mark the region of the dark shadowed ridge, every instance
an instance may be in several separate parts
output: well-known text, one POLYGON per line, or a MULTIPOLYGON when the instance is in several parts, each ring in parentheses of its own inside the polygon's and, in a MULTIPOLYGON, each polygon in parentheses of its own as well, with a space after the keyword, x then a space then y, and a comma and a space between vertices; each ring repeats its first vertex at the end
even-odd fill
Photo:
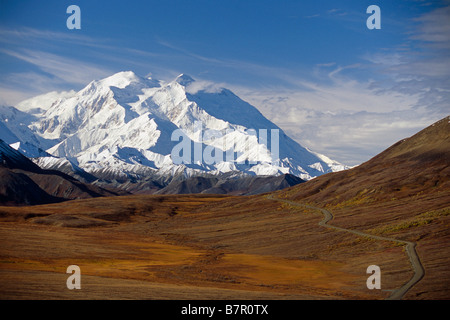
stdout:
POLYGON ((296 185, 305 181, 291 174, 283 174, 285 175, 273 176, 251 176, 231 178, 209 177, 195 177, 181 181, 173 181, 166 187, 155 193, 158 194, 192 194, 196 193, 211 194, 249 195, 254 195, 279 190, 296 185))
POLYGON ((97 197, 117 194, 92 185, 87 185, 64 173, 54 170, 43 170, 29 159, 8 145, 2 140, 0 140, 0 204, 5 205, 32 205, 56 202, 75 199, 97 197))

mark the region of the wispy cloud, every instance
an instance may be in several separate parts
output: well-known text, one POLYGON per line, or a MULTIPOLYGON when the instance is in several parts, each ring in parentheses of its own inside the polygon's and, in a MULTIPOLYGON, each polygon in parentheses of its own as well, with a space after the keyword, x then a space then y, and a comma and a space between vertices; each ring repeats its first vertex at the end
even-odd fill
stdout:
POLYGON ((415 40, 419 40, 433 45, 435 47, 441 49, 450 49, 450 6, 439 8, 429 13, 415 19, 416 22, 420 23, 419 28, 419 32, 414 33, 411 38, 415 40))
MULTIPOLYGON (((0 27, 0 54, 7 56, 12 60, 16 59, 25 62, 30 65, 27 71, 21 72, 3 73, 0 83, 0 95, 2 104, 14 105, 24 99, 53 90, 66 90, 80 88, 93 80, 102 78, 117 72, 121 66, 127 66, 127 69, 139 67, 143 69, 149 65, 148 60, 157 57, 155 53, 119 46, 109 39, 95 39, 82 34, 41 30, 30 28, 13 29, 0 27), (77 48, 77 52, 69 52, 63 48, 77 48)), ((157 63, 154 70, 158 70, 157 63)))
POLYGON ((68 84, 75 84, 79 85, 86 84, 95 79, 106 76, 111 74, 111 70, 106 70, 108 69, 98 67, 95 65, 75 59, 67 58, 54 54, 46 52, 34 50, 23 50, 23 52, 19 52, 6 49, 1 49, 0 52, 29 63, 37 67, 44 72, 68 84))
POLYGON ((373 83, 373 88, 377 87, 380 92, 391 91, 420 96, 415 108, 426 108, 429 112, 448 113, 450 100, 449 90, 450 86, 450 69, 446 67, 450 64, 450 6, 436 9, 415 19, 417 28, 412 30, 409 37, 411 43, 399 49, 388 52, 378 52, 365 58, 370 61, 378 72, 389 76, 389 78, 373 83))
POLYGON ((25 27, 19 29, 15 29, 0 27, 0 38, 2 41, 11 40, 15 40, 16 42, 21 41, 24 39, 28 40, 33 39, 53 40, 64 41, 68 41, 72 42, 76 41, 93 44, 96 42, 92 38, 82 35, 73 33, 69 33, 57 32, 47 30, 43 30, 25 27))
POLYGON ((299 87, 288 90, 252 90, 248 88, 236 88, 249 101, 260 108, 266 116, 285 130, 298 141, 313 150, 324 153, 337 160, 352 165, 363 162, 402 138, 409 136, 450 113, 450 70, 446 66, 450 65, 449 41, 450 37, 450 6, 434 10, 415 19, 418 24, 411 32, 407 43, 394 48, 385 48, 363 56, 360 64, 341 66, 334 63, 325 63, 316 65, 316 78, 328 81, 316 81, 286 74, 290 83, 299 87), (351 72, 363 69, 374 76, 365 80, 355 77, 351 72))
POLYGON ((23 27, 18 29, 0 27, 0 53, 12 62, 16 59, 30 64, 27 71, 3 73, 0 82, 0 94, 3 104, 14 104, 26 98, 54 90, 62 90, 85 85, 94 79, 107 75, 111 70, 106 67, 87 62, 82 59, 68 57, 61 53, 65 47, 71 45, 84 49, 89 48, 104 49, 107 44, 97 40, 81 34, 49 31, 23 27), (34 48, 43 48, 38 50, 34 48))
POLYGON ((412 112, 413 108, 420 100, 420 96, 389 91, 380 93, 370 87, 370 83, 362 83, 355 81, 348 81, 335 77, 330 85, 317 84, 303 80, 297 90, 253 90, 246 88, 235 88, 234 90, 248 101, 259 108, 262 113, 300 143, 315 151, 323 153, 332 158, 350 165, 355 165, 367 160, 390 145, 422 128, 433 121, 426 113, 412 112))

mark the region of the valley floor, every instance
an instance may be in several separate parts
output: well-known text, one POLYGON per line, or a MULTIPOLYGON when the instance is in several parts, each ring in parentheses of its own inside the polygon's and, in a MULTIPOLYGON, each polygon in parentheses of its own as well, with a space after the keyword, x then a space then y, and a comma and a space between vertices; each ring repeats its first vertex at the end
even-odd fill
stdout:
MULTIPOLYGON (((378 241, 327 229, 318 224, 323 218, 319 213, 261 197, 239 197, 204 195, 180 196, 132 196, 78 200, 57 204, 29 207, 0 207, 0 299, 289 299, 387 299, 394 289, 399 288, 412 277, 413 271, 403 246, 387 241, 378 241), (366 288, 367 266, 379 265, 382 271, 382 290, 370 290, 366 288), (81 270, 82 290, 68 290, 66 268, 70 265, 78 265, 81 270)), ((439 278, 439 268, 445 274, 447 257, 443 254, 440 259, 426 260, 431 253, 424 253, 419 243, 418 253, 425 260, 426 276, 435 284, 439 278)), ((405 299, 449 298, 447 289, 430 290, 429 285, 405 294, 405 299)))

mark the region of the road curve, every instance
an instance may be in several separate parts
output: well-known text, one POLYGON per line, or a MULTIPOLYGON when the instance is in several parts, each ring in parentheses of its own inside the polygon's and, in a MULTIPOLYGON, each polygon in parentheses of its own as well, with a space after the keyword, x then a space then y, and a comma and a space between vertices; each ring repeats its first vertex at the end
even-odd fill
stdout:
POLYGON ((386 299, 391 300, 400 300, 406 293, 409 290, 423 278, 425 272, 419 257, 415 249, 417 243, 392 238, 373 235, 361 231, 343 228, 328 224, 334 217, 328 210, 308 205, 298 203, 293 201, 276 198, 268 194, 267 199, 281 202, 296 206, 320 211, 325 216, 319 223, 320 226, 354 234, 359 236, 368 237, 377 240, 390 241, 406 245, 406 252, 409 258, 414 274, 410 280, 402 286, 392 291, 391 295, 386 299))

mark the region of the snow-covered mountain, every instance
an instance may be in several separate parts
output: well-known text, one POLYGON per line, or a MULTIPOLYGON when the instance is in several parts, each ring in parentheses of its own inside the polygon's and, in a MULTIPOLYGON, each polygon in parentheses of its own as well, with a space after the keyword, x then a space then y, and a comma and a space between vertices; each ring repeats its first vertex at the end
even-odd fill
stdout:
POLYGON ((0 138, 29 157, 39 158, 34 161, 41 166, 73 168, 103 179, 162 177, 181 175, 186 177, 204 174, 217 174, 234 172, 255 175, 276 175, 289 173, 304 179, 309 179, 327 172, 343 170, 345 166, 306 149, 290 138, 278 127, 263 116, 257 109, 226 89, 205 88, 198 90, 195 80, 186 75, 181 75, 171 82, 165 82, 139 76, 130 71, 115 74, 105 79, 93 81, 79 92, 51 93, 27 100, 14 107, 0 107, 0 138))

